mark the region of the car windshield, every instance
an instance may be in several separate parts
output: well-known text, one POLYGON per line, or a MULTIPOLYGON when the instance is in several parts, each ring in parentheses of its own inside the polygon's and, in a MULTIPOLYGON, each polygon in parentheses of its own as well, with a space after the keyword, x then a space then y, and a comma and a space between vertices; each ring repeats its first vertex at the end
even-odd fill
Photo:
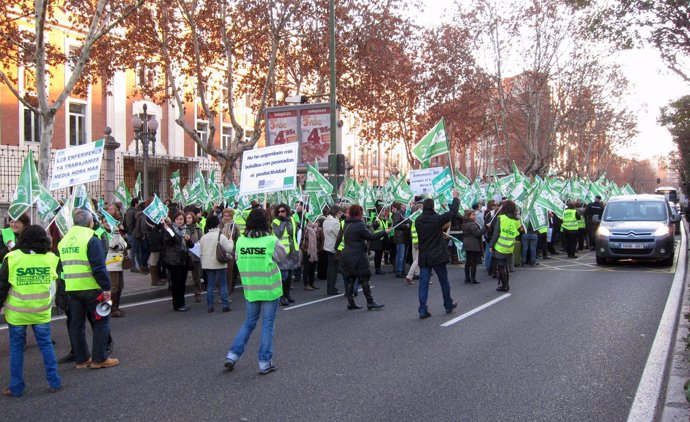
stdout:
POLYGON ((612 202, 607 205, 604 215, 604 221, 659 221, 667 219, 667 206, 663 202, 657 201, 633 201, 629 202, 612 202))

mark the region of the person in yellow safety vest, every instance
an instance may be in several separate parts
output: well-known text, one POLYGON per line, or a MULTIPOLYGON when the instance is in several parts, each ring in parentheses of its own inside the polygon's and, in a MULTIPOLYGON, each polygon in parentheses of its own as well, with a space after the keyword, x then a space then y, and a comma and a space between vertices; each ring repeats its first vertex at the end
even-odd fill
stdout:
POLYGON ((545 226, 537 230, 538 236, 538 247, 541 251, 542 257, 544 259, 552 259, 548 255, 548 244, 547 240, 548 226, 545 226))
POLYGON ((577 221, 578 228, 577 245, 577 249, 581 251, 585 249, 585 244, 588 240, 586 234, 586 222, 584 217, 584 213, 585 209, 581 201, 579 199, 575 204, 576 211, 580 218, 577 221))
POLYGON ((300 265, 298 244, 296 239, 297 231, 297 226, 294 220, 291 216, 290 207, 286 204, 278 204, 275 208, 275 217, 272 223, 273 232, 287 251, 287 258, 279 263, 282 276, 283 290, 283 295, 280 300, 280 306, 289 306, 290 303, 295 303, 290 294, 291 286, 291 281, 293 273, 300 265))
POLYGON ((490 242, 490 249, 492 256, 492 260, 496 260, 498 276, 500 285, 496 290, 505 292, 509 291, 509 272, 507 266, 507 260, 513 253, 516 237, 524 230, 517 215, 517 207, 513 201, 508 200, 504 202, 499 213, 490 242))
POLYGON ((61 379, 57 371, 57 361, 51 337, 51 304, 58 276, 59 258, 50 251, 51 243, 44 229, 37 225, 29 225, 24 231, 22 238, 15 249, 6 255, 0 273, 0 308, 4 307, 5 318, 8 324, 10 357, 10 379, 9 386, 3 389, 2 394, 6 396, 19 397, 24 393, 23 366, 27 327, 31 327, 43 360, 46 378, 52 392, 56 392, 62 389, 61 379))
POLYGON ((576 251, 578 231, 578 220, 581 220, 582 218, 577 211, 573 202, 569 201, 566 209, 563 214, 563 220, 561 226, 561 231, 563 232, 565 239, 565 247, 568 258, 576 258, 576 251))
POLYGON ((227 370, 232 371, 237 361, 245 350, 248 341, 261 316, 262 326, 258 353, 259 367, 259 374, 265 375, 277 369, 273 362, 273 349, 272 345, 275 319, 279 301, 283 293, 282 273, 279 266, 287 257, 287 253, 283 245, 273 234, 272 229, 269 225, 267 212, 260 208, 255 208, 249 215, 246 222, 246 236, 239 238, 236 244, 237 263, 243 282, 243 292, 246 300, 247 316, 235 338, 227 354, 224 366, 227 370))
MULTIPOLYGON (((374 252, 374 258, 375 274, 380 275, 385 274, 381 267, 385 249, 387 243, 385 239, 370 240, 369 249, 374 252)), ((370 225, 373 231, 384 230, 389 227, 388 221, 379 217, 375 211, 370 219, 370 225)))
POLYGON ((26 214, 22 214, 18 219, 9 221, 9 226, 0 230, 0 261, 5 258, 3 257, 14 248, 19 239, 19 237, 26 226, 27 227, 30 223, 30 219, 26 214))
POLYGON ((79 209, 74 212, 74 225, 60 242, 58 246, 68 300, 70 316, 69 331, 70 339, 76 362, 76 369, 91 368, 105 368, 119 365, 118 359, 108 357, 106 348, 110 329, 110 316, 98 316, 94 318, 93 330, 92 354, 89 353, 85 333, 85 323, 88 313, 96 314, 96 309, 100 301, 108 302, 111 298, 111 289, 110 280, 105 263, 105 253, 93 230, 94 223, 92 214, 85 210, 79 209))
MULTIPOLYGON (((414 222, 416 220, 416 216, 411 225, 411 235, 412 253, 413 261, 407 274, 405 278, 406 284, 410 285, 414 285, 414 278, 419 268, 418 264, 419 250, 419 240, 416 225, 414 222)), ((421 209, 421 204, 417 203, 411 205, 411 214, 413 215, 417 210, 421 209)))

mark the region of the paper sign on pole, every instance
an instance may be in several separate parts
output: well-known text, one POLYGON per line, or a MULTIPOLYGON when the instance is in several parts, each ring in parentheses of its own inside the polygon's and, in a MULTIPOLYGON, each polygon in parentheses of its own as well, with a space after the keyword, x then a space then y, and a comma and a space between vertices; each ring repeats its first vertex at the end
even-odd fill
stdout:
POLYGON ((431 168, 418 170, 411 170, 409 174, 410 178, 410 188, 415 195, 419 195, 430 194, 434 192, 433 190, 432 181, 435 177, 443 171, 443 167, 435 167, 431 168))
POLYGON ((240 195, 247 195, 261 193, 266 193, 296 189, 296 181, 298 152, 299 144, 294 142, 281 145, 243 151, 240 185, 240 195))
POLYGON ((56 151, 49 190, 53 190, 96 181, 100 179, 100 172, 104 147, 104 139, 93 142, 56 151))

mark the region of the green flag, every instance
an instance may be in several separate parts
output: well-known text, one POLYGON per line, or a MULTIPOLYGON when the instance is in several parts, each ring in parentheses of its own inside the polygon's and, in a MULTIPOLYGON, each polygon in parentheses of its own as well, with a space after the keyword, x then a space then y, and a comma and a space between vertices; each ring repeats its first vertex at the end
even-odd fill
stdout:
POLYGON ((30 149, 23 162, 22 168, 19 176, 13 198, 9 208, 8 213, 13 220, 16 220, 30 208, 41 193, 41 189, 35 164, 33 158, 33 154, 30 149))
POLYGON ((454 185, 452 174, 450 167, 445 167, 443 171, 434 177, 431 182, 434 192, 439 194, 444 193, 452 189, 454 185))
POLYGON ((333 187, 331 183, 319 172, 318 168, 318 164, 316 161, 314 166, 307 162, 307 166, 305 186, 304 190, 307 192, 321 192, 329 194, 333 192, 333 187))
POLYGON ((101 213, 110 227, 110 232, 113 233, 117 230, 120 223, 119 221, 106 211, 102 209, 101 213))
POLYGON ((168 208, 158 197, 154 192, 154 198, 150 205, 144 209, 144 214, 152 221, 158 225, 168 214, 168 208))
POLYGON ((132 197, 127 187, 124 182, 125 181, 120 181, 120 183, 113 194, 126 208, 131 204, 132 197))
POLYGON ((541 206, 554 213, 558 218, 562 219, 565 205, 560 198, 558 194, 547 185, 541 187, 541 192, 537 194, 535 204, 541 206))
POLYGON ((422 164, 423 168, 428 167, 428 163, 431 158, 449 152, 444 119, 442 118, 412 149, 412 153, 422 164))
POLYGON ((88 192, 84 184, 80 184, 75 187, 73 192, 74 200, 74 209, 83 209, 88 211, 95 215, 97 214, 97 212, 90 197, 88 196, 88 192))
POLYGON ((47 189, 40 184, 41 192, 35 202, 38 215, 41 220, 46 222, 51 220, 55 215, 60 206, 59 202, 55 199, 53 197, 47 189))
POLYGON ((361 188, 358 182, 354 179, 348 178, 345 185, 346 185, 343 191, 343 197, 347 199, 353 203, 358 201, 361 188))
POLYGON ((182 199, 181 187, 180 184, 181 179, 179 170, 175 170, 171 175, 171 189, 173 193, 173 202, 179 203, 182 199))
POLYGON ((54 221, 56 226, 63 236, 66 235, 69 230, 73 225, 74 196, 74 191, 72 195, 67 199, 55 217, 54 221))
POLYGON ((134 188, 134 197, 140 198, 141 188, 142 182, 141 173, 138 173, 134 188))
POLYGON ((236 184, 231 184, 226 188, 224 189, 223 194, 225 201, 229 206, 233 205, 235 201, 235 197, 239 194, 239 189, 234 185, 236 184))

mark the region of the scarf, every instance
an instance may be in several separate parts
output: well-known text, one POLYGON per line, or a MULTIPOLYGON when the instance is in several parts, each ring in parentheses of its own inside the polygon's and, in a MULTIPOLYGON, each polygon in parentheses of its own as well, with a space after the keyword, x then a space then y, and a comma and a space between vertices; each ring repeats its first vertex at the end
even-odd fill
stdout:
POLYGON ((186 226, 183 226, 179 227, 175 224, 171 224, 171 228, 177 237, 179 237, 179 243, 178 247, 182 250, 186 252, 187 251, 187 247, 184 238, 186 231, 186 226))

